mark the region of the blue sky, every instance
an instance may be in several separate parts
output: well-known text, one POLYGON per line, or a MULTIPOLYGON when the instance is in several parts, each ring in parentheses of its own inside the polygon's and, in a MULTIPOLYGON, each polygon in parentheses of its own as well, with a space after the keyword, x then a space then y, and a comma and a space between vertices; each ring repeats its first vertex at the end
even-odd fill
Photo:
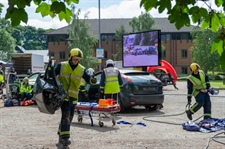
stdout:
MULTIPOLYGON (((108 18, 131 18, 139 16, 141 13, 145 11, 144 8, 140 8, 139 5, 141 0, 100 0, 100 8, 101 6, 100 13, 101 19, 108 18)), ((42 18, 41 14, 37 14, 35 13, 36 5, 32 4, 31 7, 25 8, 28 13, 29 20, 27 24, 21 24, 23 25, 27 25, 34 26, 37 28, 46 28, 44 29, 52 28, 57 29, 68 25, 65 21, 61 21, 57 18, 46 17, 42 18)), ((88 17, 88 18, 93 19, 98 19, 98 0, 80 0, 79 4, 76 5, 77 8, 81 9, 81 13, 79 17, 84 19, 84 14, 88 12, 89 12, 88 17)), ((163 17, 167 17, 166 11, 161 14, 157 13, 159 11, 154 9, 150 11, 150 14, 155 18, 163 17)), ((6 6, 8 5, 8 0, 0 0, 0 4, 1 3, 6 6)), ((205 4, 201 2, 197 5, 205 7, 205 4)), ((4 17, 6 9, 5 7, 3 10, 2 17, 4 17)), ((212 6, 214 5, 213 3, 212 6)))

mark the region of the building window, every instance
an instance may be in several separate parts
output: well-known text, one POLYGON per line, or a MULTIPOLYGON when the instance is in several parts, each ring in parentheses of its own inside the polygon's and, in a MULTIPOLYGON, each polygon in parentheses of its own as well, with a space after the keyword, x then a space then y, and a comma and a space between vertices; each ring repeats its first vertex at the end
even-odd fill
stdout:
POLYGON ((171 34, 166 34, 166 40, 171 40, 171 34))
POLYGON ((181 49, 181 58, 187 58, 187 49, 183 49, 182 51, 181 49))
POLYGON ((161 41, 165 41, 166 39, 166 35, 165 34, 161 34, 161 41))
POLYGON ((65 54, 66 56, 65 52, 60 52, 60 60, 64 60, 65 58, 65 54))
POLYGON ((187 74, 188 72, 187 71, 187 67, 181 67, 181 73, 183 74, 187 74))
POLYGON ((107 41, 107 35, 101 35, 101 41, 107 41))
POLYGON ((107 51, 104 51, 104 58, 107 58, 107 51))
POLYGON ((188 34, 186 33, 182 33, 181 35, 181 39, 184 40, 188 40, 188 34))

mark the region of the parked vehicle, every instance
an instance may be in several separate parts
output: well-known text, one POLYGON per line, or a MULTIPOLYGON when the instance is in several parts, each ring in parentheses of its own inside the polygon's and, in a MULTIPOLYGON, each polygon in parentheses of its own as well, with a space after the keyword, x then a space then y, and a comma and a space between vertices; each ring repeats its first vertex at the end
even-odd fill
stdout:
POLYGON ((11 61, 13 64, 13 68, 14 66, 16 73, 17 71, 17 75, 20 79, 28 75, 27 74, 28 69, 30 69, 32 73, 40 72, 44 72, 44 57, 45 56, 36 54, 28 53, 11 53, 11 61))
MULTIPOLYGON (((144 106, 148 109, 154 109, 154 110, 158 109, 163 106, 162 105, 164 101, 163 88, 162 82, 154 76, 149 73, 149 72, 134 70, 120 70, 123 82, 123 87, 119 95, 118 102, 119 103, 121 108, 121 112, 123 112, 127 109, 137 105, 144 106)), ((97 79, 97 83, 93 85, 91 85, 89 92, 89 97, 91 101, 96 101, 100 98, 99 89, 99 85, 101 76, 101 72, 98 72, 94 75, 97 79)))

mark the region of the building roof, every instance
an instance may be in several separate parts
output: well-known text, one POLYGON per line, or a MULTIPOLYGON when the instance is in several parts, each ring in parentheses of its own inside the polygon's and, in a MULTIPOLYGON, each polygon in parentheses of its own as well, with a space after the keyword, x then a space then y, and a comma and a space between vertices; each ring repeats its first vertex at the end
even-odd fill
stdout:
MULTIPOLYGON (((133 18, 121 19, 114 18, 112 19, 101 19, 100 25, 101 27, 100 29, 101 33, 115 33, 116 30, 120 28, 121 25, 125 25, 124 26, 127 32, 132 33, 132 29, 129 25, 129 21, 133 18)), ((187 27, 185 26, 179 30, 177 28, 176 30, 175 24, 171 24, 168 19, 169 18, 154 18, 155 22, 154 28, 155 27, 156 27, 162 31, 160 32, 189 32, 192 30, 193 26, 187 27)), ((98 37, 99 32, 98 28, 99 29, 98 25, 99 21, 98 19, 87 19, 87 22, 90 23, 92 33, 97 37, 98 37)), ((48 33, 45 34, 47 35, 64 34, 68 34, 69 28, 69 26, 66 26, 55 30, 48 33)))

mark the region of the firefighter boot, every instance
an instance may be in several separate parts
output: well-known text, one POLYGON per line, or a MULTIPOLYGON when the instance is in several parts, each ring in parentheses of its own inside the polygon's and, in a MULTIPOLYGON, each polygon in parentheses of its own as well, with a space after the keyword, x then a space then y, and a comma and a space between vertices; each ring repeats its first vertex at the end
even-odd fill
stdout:
POLYGON ((186 113, 189 120, 192 120, 192 114, 190 110, 186 110, 186 113))
POLYGON ((58 144, 57 142, 56 146, 58 147, 62 146, 62 139, 59 134, 58 144))
POLYGON ((61 138, 63 146, 67 146, 71 144, 71 140, 70 142, 69 138, 63 138, 62 140, 61 138))

